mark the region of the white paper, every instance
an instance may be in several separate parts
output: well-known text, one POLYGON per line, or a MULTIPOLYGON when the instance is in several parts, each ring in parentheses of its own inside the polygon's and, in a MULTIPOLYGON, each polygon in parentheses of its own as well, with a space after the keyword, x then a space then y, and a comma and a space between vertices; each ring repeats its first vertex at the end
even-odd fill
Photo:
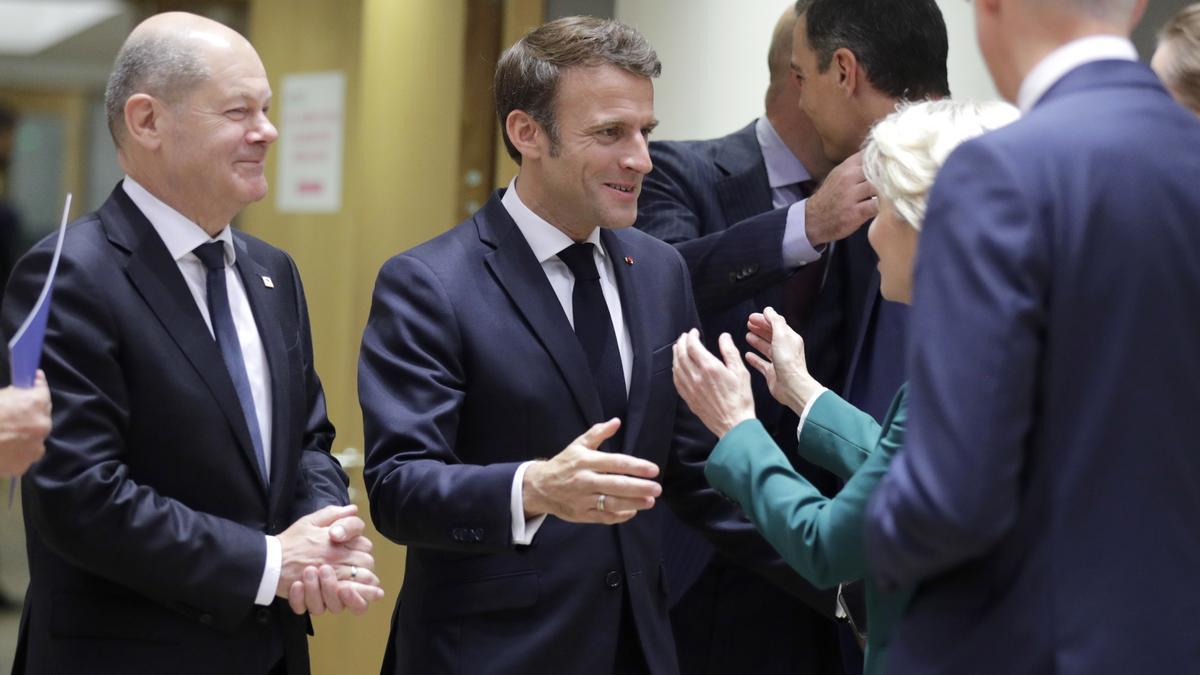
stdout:
POLYGON ((340 70, 287 75, 283 77, 281 95, 278 106, 281 114, 279 128, 277 185, 275 189, 277 210, 286 213, 331 213, 341 209, 344 118, 345 77, 340 70))

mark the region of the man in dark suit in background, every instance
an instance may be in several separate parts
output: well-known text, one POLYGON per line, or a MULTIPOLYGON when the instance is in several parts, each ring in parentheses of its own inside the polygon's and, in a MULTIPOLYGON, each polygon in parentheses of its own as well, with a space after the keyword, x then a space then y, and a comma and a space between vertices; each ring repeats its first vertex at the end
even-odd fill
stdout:
MULTIPOLYGON (((715 140, 651 143, 654 165, 640 199, 638 227, 675 245, 689 265, 706 340, 714 351, 716 336, 729 331, 744 352, 747 316, 768 306, 777 308, 804 334, 809 364, 820 381, 880 418, 903 377, 904 308, 878 297, 878 276, 863 224, 876 214, 873 189, 863 176, 857 150, 871 125, 903 99, 945 96, 947 37, 940 14, 932 0, 914 3, 853 2, 835 12, 838 3, 818 3, 810 37, 808 22, 797 18, 809 12, 809 1, 796 4, 777 23, 768 57, 771 79, 764 116, 737 132, 715 140), (792 76, 791 65, 805 63, 822 86, 820 94, 805 91, 792 76), (829 172, 830 159, 841 163, 829 172), (810 121, 808 108, 819 115, 810 121)), ((824 672, 839 668, 832 628, 817 615, 721 557, 668 516, 665 534, 668 568, 681 582, 672 587, 674 625, 684 672, 824 672), (713 634, 736 635, 739 639, 711 640, 713 634)), ((795 449, 798 418, 770 396, 763 380, 754 379, 757 413, 782 448, 795 449)), ((797 458, 805 473, 828 489, 833 477, 797 458)))
POLYGON ((719 545, 832 614, 833 597, 817 592, 785 566, 734 506, 708 488, 701 465, 713 441, 677 397, 671 377, 672 345, 681 333, 698 326, 686 265, 671 247, 635 229, 638 191, 650 165, 646 137, 655 125, 652 80, 659 72, 658 56, 637 32, 616 22, 571 16, 534 29, 501 57, 495 79, 497 109, 509 154, 520 164, 519 176, 472 217, 440 237, 390 259, 380 272, 362 347, 359 382, 367 445, 365 474, 375 523, 390 540, 409 545, 406 572, 384 665, 385 673, 570 673, 577 675, 678 672, 666 601, 670 579, 663 571, 658 499, 661 495, 685 521, 706 529, 719 545))
POLYGON ((947 160, 930 195, 915 273, 908 437, 871 501, 867 529, 868 558, 881 584, 917 586, 913 602, 890 647, 888 670, 895 673, 1021 673, 1100 674, 1195 672, 1200 654, 1200 635, 1192 624, 1200 605, 1200 468, 1195 419, 1200 403, 1200 263, 1200 122, 1170 97, 1127 39, 1145 0, 975 0, 976 25, 983 54, 1000 93, 1026 113, 1020 121, 959 147, 947 160))
MULTIPOLYGON (((53 426, 45 456, 25 476, 22 489, 31 576, 14 673, 308 673, 305 611, 362 609, 379 595, 363 524, 347 501, 347 479, 328 451, 333 434, 313 364, 308 316, 297 270, 287 254, 228 226, 244 205, 264 197, 263 161, 277 133, 265 115, 271 96, 263 66, 247 40, 225 26, 187 13, 151 16, 134 30, 118 55, 106 94, 109 124, 126 177, 100 209, 69 226, 58 269, 42 362, 52 388, 53 426)), ((40 243, 16 265, 3 306, 3 330, 9 338, 33 306, 50 266, 54 237, 40 243)))

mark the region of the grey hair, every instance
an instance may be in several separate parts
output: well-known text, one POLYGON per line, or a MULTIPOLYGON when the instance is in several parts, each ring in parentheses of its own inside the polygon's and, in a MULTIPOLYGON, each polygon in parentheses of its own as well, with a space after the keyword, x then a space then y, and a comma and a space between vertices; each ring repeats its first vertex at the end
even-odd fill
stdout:
POLYGON ((1020 115, 1016 108, 1006 103, 995 101, 981 103, 945 99, 903 104, 873 127, 866 140, 863 155, 864 172, 881 196, 888 201, 903 220, 919 231, 924 220, 927 197, 941 166, 952 151, 963 142, 1014 121, 1020 115))
POLYGON ((210 70, 203 60, 193 51, 188 49, 181 40, 173 36, 151 34, 142 36, 132 36, 123 46, 118 54, 105 91, 105 105, 108 128, 116 145, 120 147, 124 132, 124 107, 129 98, 139 93, 149 94, 170 104, 176 104, 211 75, 210 70))

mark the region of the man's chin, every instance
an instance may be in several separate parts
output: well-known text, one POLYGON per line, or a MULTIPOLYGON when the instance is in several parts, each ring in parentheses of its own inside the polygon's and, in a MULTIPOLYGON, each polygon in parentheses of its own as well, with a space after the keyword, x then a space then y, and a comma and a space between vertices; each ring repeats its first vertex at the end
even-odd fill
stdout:
POLYGON ((268 194, 268 184, 264 177, 256 180, 239 180, 238 191, 242 197, 242 201, 246 204, 262 200, 268 194))

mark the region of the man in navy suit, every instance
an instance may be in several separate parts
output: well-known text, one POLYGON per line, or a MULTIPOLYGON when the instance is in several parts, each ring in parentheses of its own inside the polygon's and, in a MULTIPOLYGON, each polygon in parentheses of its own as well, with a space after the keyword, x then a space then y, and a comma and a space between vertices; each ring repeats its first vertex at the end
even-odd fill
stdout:
POLYGON ((675 394, 671 375, 672 343, 698 324, 686 265, 671 247, 633 228, 642 179, 651 169, 646 137, 655 125, 652 80, 661 69, 654 51, 637 32, 616 22, 573 16, 534 29, 501 57, 495 79, 497 109, 509 154, 521 165, 517 179, 470 218, 447 233, 387 261, 379 274, 358 371, 368 453, 365 471, 374 522, 385 536, 408 547, 407 566, 383 669, 385 673, 657 673, 678 673, 666 601, 671 580, 663 571, 658 498, 755 568, 833 614, 833 601, 788 570, 733 505, 707 487, 701 465, 713 442, 675 394))
MULTIPOLYGON (((733 334, 744 352, 747 316, 768 306, 777 308, 804 334, 807 357, 820 381, 880 418, 903 378, 904 308, 879 298, 875 256, 861 226, 877 213, 873 190, 864 178, 857 150, 871 125, 903 99, 946 96, 946 29, 934 2, 835 2, 802 2, 787 11, 775 28, 768 59, 771 75, 764 116, 735 133, 713 140, 651 143, 654 170, 647 176, 639 207, 638 227, 675 245, 689 266, 705 336, 711 349, 722 332, 733 334), (808 88, 792 77, 792 64, 807 67, 808 88), (842 163, 830 172, 831 159, 842 163)), ((667 515, 665 535, 668 568, 673 574, 673 621, 684 672, 821 672, 839 668, 832 628, 813 613, 722 557, 667 515), (709 640, 715 633, 737 636, 728 640, 709 640)), ((783 449, 795 449, 798 418, 769 395, 763 380, 755 378, 757 414, 783 449)), ((832 490, 832 476, 794 457, 805 474, 832 490)))
MULTIPOLYGON (((313 364, 307 310, 297 271, 287 254, 228 226, 244 205, 264 197, 263 159, 277 132, 265 115, 271 92, 260 60, 245 38, 217 23, 190 14, 168 13, 148 18, 133 31, 118 56, 106 95, 109 124, 126 177, 100 209, 69 226, 58 265, 42 360, 53 399, 53 425, 44 456, 24 477, 22 491, 31 578, 14 669, 15 673, 308 673, 306 611, 340 611, 347 604, 359 612, 380 595, 362 523, 347 502, 346 477, 328 451, 333 434, 313 364)), ((17 263, 3 303, 3 333, 9 338, 35 303, 50 265, 56 238, 47 238, 17 263)))
POLYGON ((868 554, 877 578, 887 586, 917 586, 913 602, 891 645, 889 673, 1162 673, 1195 671, 1200 655, 1200 635, 1191 623, 1200 608, 1200 455, 1197 451, 1195 415, 1200 406, 1200 259, 1200 121, 1173 101, 1127 39, 1145 4, 1138 0, 975 0, 976 24, 984 57, 1002 96, 1022 107, 1024 119, 958 148, 947 160, 929 199, 915 275, 908 438, 870 504, 868 554))

